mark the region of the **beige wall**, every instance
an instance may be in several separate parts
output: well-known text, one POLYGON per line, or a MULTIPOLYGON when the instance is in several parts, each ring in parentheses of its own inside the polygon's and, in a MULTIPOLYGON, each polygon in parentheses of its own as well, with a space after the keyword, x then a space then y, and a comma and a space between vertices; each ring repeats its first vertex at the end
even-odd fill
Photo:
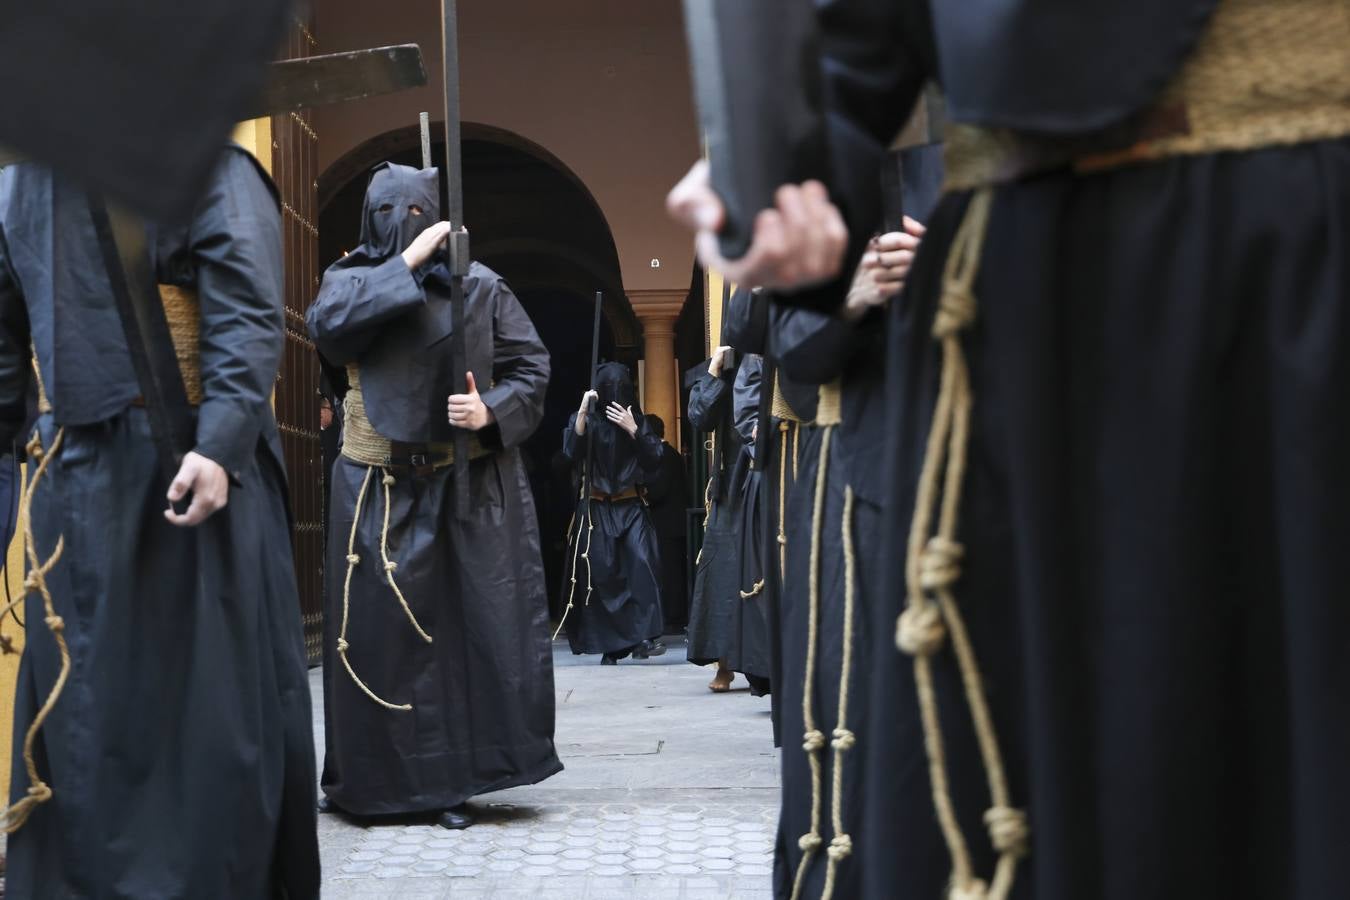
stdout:
MULTIPOLYGON (((664 216, 663 196, 698 154, 698 141, 687 71, 687 58, 679 0, 465 0, 459 4, 463 119, 509 130, 545 147, 576 173, 597 198, 614 234, 627 291, 687 288, 693 256, 689 239, 664 216), (662 261, 659 270, 649 266, 653 258, 662 261)), ((417 112, 428 109, 437 120, 442 115, 439 4, 436 0, 395 0, 373 5, 366 0, 316 0, 317 35, 323 52, 414 41, 422 46, 430 78, 429 87, 317 111, 315 126, 320 136, 320 172, 365 139, 417 122, 417 112)))

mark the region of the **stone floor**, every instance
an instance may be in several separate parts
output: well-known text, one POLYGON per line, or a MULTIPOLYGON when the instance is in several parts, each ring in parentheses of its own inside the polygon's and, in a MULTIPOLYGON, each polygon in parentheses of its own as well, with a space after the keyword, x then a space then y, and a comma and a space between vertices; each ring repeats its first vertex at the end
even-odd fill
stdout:
MULTIPOLYGON (((483 821, 465 832, 449 832, 429 824, 362 827, 333 814, 319 817, 326 898, 396 898, 400 900, 556 898, 560 900, 768 900, 778 796, 776 755, 771 742, 768 698, 751 698, 740 681, 732 694, 713 695, 705 688, 712 672, 686 664, 680 641, 667 639, 672 648, 665 657, 601 668, 596 657, 572 657, 563 643, 555 647, 558 750, 567 770, 540 785, 511 789, 479 800, 483 821)), ((312 674, 316 713, 321 710, 318 670, 312 674)))

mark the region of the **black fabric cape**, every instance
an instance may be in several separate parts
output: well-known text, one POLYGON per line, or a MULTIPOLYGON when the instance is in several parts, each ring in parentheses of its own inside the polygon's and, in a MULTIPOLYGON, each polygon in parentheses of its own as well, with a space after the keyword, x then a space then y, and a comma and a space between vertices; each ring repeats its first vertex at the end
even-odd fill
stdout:
MULTIPOLYGON (((497 420, 477 434, 489 454, 469 464, 471 515, 461 520, 454 513, 452 466, 421 476, 398 474, 386 489, 382 471, 343 457, 333 467, 324 644, 326 739, 322 788, 338 807, 358 815, 399 814, 446 809, 476 795, 545 779, 562 769, 555 752, 552 661, 537 520, 519 449, 541 419, 549 366, 547 350, 504 280, 476 263, 464 283, 470 362, 484 401, 497 420), (411 711, 390 710, 371 699, 355 682, 336 653, 343 613, 349 539, 357 556, 348 596, 347 657, 356 674, 382 700, 413 706, 411 711), (381 537, 387 523, 387 556, 398 568, 391 574, 431 644, 417 633, 394 595, 381 562, 381 537), (357 499, 369 478, 358 520, 357 499)), ((386 241, 398 226, 375 222, 360 253, 365 265, 350 262, 355 252, 329 270, 308 318, 312 335, 329 363, 357 363, 369 419, 382 434, 387 424, 395 437, 445 436, 445 404, 454 384, 444 334, 433 326, 448 322, 449 282, 441 263, 413 274, 396 253, 421 222, 386 241), (395 405, 376 407, 399 390, 395 405)), ((367 198, 368 212, 389 199, 418 199, 426 223, 435 222, 434 197, 418 193, 431 181, 426 172, 393 166, 378 170, 367 198)))
MULTIPOLYGON (((623 655, 642 641, 659 637, 662 631, 661 570, 657 537, 644 499, 604 500, 581 497, 569 533, 563 594, 573 605, 566 622, 570 645, 575 654, 609 653, 623 655)), ((662 443, 641 413, 627 368, 618 363, 602 364, 597 380, 600 396, 583 436, 575 434, 576 414, 571 415, 563 434, 563 453, 575 464, 585 464, 588 442, 593 442, 591 483, 593 491, 614 496, 638 488, 659 468, 662 443), (609 402, 618 402, 633 409, 639 428, 634 438, 603 417, 609 402)))
MULTIPOLYGON (((8 842, 7 888, 17 897, 312 898, 319 896, 310 700, 288 528, 284 476, 269 398, 283 348, 283 315, 280 211, 264 175, 241 150, 229 151, 187 227, 153 232, 153 262, 160 282, 196 288, 201 306, 201 366, 205 399, 198 414, 197 451, 221 463, 235 478, 227 506, 195 529, 174 528, 163 518, 166 488, 143 409, 128 407, 127 388, 135 383, 81 190, 29 164, 7 169, 0 181, 0 435, 6 443, 23 422, 31 338, 55 408, 36 424, 45 448, 64 426, 64 441, 33 497, 32 520, 38 553, 45 559, 63 537, 65 554, 47 578, 73 657, 72 676, 37 741, 38 766, 55 793, 8 842)), ((54 682, 60 662, 36 592, 25 605, 29 634, 16 693, 11 797, 22 797, 29 785, 21 754, 25 731, 54 682)))

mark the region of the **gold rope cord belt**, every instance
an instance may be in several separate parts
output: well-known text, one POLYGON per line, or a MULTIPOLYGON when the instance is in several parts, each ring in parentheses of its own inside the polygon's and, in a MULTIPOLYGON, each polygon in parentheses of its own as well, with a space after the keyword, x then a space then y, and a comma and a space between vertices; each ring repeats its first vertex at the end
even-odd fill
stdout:
MULTIPOLYGON (((197 293, 190 288, 161 284, 158 288, 189 403, 199 407, 203 399, 200 359, 200 307, 197 293)), ((46 391, 41 372, 34 352, 33 365, 37 383, 39 411, 45 414, 54 412, 46 391)), ((143 398, 137 397, 133 405, 143 405, 143 398)))
MULTIPOLYGON (((394 459, 394 443, 376 431, 366 415, 358 365, 348 365, 347 370, 349 388, 344 400, 343 444, 342 455, 353 462, 366 466, 387 467, 404 461, 394 459)), ((436 469, 454 465, 454 452, 452 442, 427 444, 428 465, 436 469)), ((471 461, 491 455, 491 451, 483 447, 477 435, 471 433, 469 437, 471 461)))
MULTIPOLYGON (((819 650, 820 614, 820 561, 830 453, 834 434, 842 419, 842 396, 839 381, 821 387, 815 424, 823 430, 814 492, 808 587, 808 641, 802 704, 804 731, 802 746, 810 766, 812 786, 810 830, 797 841, 802 854, 794 880, 791 900, 800 900, 808 870, 825 842, 821 833, 823 788, 823 770, 821 758, 826 746, 826 736, 818 727, 815 716, 814 687, 819 650)), ((848 726, 848 705, 854 641, 853 629, 856 592, 856 557, 853 538, 854 493, 850 485, 845 487, 841 534, 845 563, 844 615, 837 720, 828 745, 833 749, 830 814, 833 837, 826 849, 827 865, 821 900, 831 900, 835 888, 839 867, 853 852, 852 836, 844 830, 842 793, 846 754, 856 746, 857 736, 848 726)))
POLYGON ((1192 54, 1141 121, 1136 142, 1123 148, 1063 139, 1040 139, 1010 130, 958 125, 949 126, 945 151, 947 190, 970 190, 1065 166, 1086 173, 1175 156, 1251 150, 1350 136, 1350 5, 1343 0, 1222 0, 1192 54))

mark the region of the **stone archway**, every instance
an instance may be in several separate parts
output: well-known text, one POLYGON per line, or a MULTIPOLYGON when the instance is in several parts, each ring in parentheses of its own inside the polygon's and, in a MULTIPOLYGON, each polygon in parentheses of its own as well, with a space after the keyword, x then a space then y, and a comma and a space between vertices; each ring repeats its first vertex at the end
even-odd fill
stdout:
MULTIPOLYGON (((563 538, 574 502, 569 479, 553 465, 566 421, 588 384, 594 292, 604 291, 601 355, 634 366, 642 351, 642 329, 623 288, 619 260, 608 222, 589 190, 567 167, 542 147, 501 129, 466 122, 462 138, 466 221, 471 232, 474 258, 501 274, 525 306, 550 352, 553 370, 543 423, 524 449, 534 485, 551 596, 559 584, 563 538)), ((333 163, 318 179, 320 266, 327 266, 358 241, 361 207, 369 169, 385 159, 408 165, 421 165, 420 132, 416 126, 394 130, 367 140, 333 163)), ((433 159, 444 159, 443 144, 433 146, 433 159)))

